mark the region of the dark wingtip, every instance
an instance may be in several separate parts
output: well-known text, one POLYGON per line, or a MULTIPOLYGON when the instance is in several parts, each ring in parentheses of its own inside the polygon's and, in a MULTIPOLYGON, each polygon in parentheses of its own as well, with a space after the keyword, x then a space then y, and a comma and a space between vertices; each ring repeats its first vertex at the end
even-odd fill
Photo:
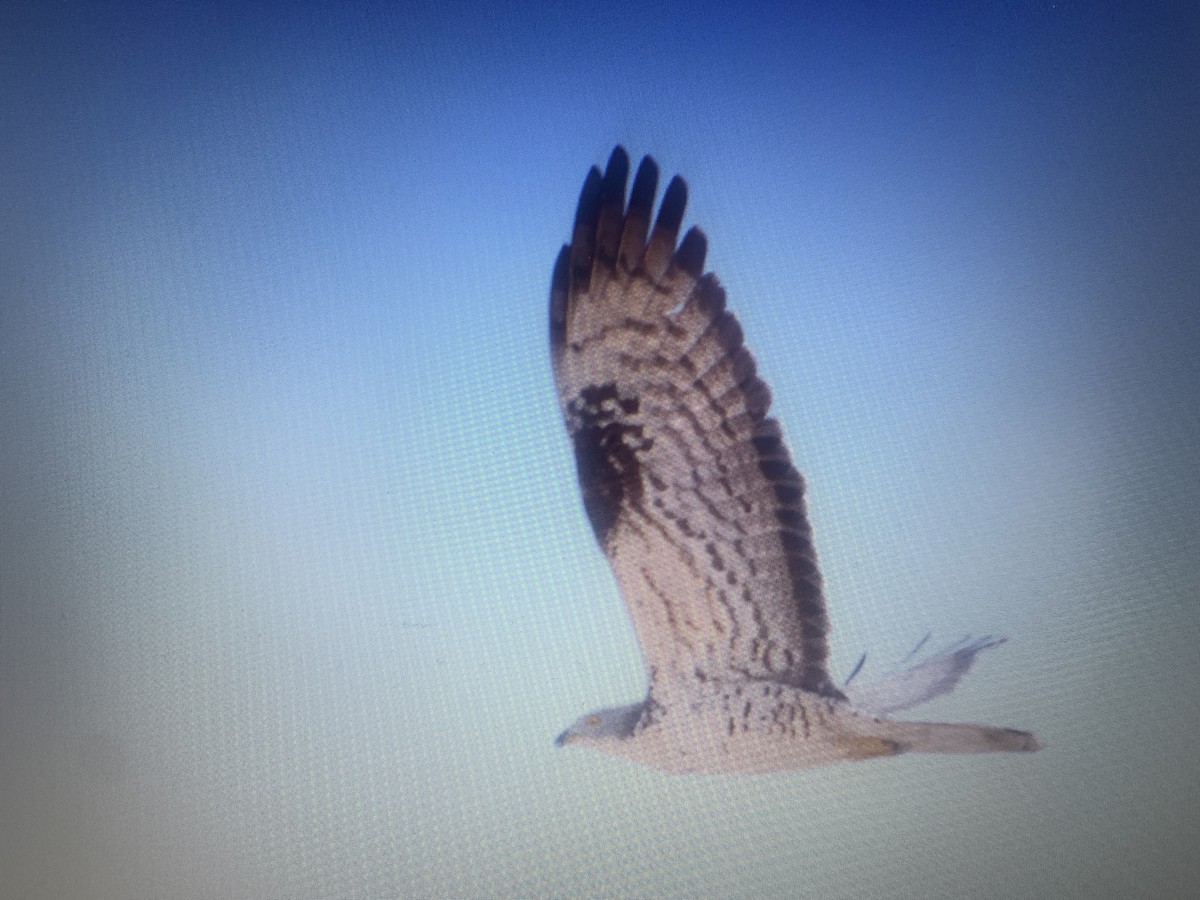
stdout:
POLYGON ((618 250, 618 264, 627 271, 633 271, 640 263, 647 239, 658 179, 658 167, 652 157, 646 155, 641 161, 636 173, 631 191, 618 250))
POLYGON ((625 192, 629 169, 629 159, 623 148, 619 146, 612 151, 600 186, 595 245, 597 264, 608 267, 614 263, 617 257, 625 213, 625 192))
POLYGON ((557 353, 565 342, 566 336, 567 306, 569 283, 570 246, 564 244, 557 257, 553 271, 550 298, 550 339, 552 351, 557 353))
POLYGON ((624 192, 629 170, 629 158, 622 147, 617 146, 612 153, 607 164, 603 178, 602 185, 601 197, 604 202, 611 202, 615 197, 623 207, 624 199, 624 192))
POLYGON ((580 194, 572 238, 570 257, 571 291, 586 291, 590 283, 602 202, 603 179, 598 169, 593 166, 589 171, 580 194))
POLYGON ((599 214, 601 197, 602 177, 598 168, 592 166, 585 179, 576 210, 575 226, 577 230, 582 226, 594 227, 599 214))
POLYGON ((655 224, 655 229, 662 229, 669 233, 677 233, 683 219, 687 202, 687 188, 686 183, 680 176, 675 175, 669 184, 663 198, 658 217, 655 224))
POLYGON ((686 184, 678 175, 671 180, 663 197, 655 223, 641 261, 640 269, 652 281, 657 283, 665 274, 676 253, 676 242, 686 206, 687 198, 686 184))
POLYGON ((702 273, 707 251, 707 239, 702 230, 697 227, 692 227, 686 234, 675 253, 674 264, 681 270, 696 278, 702 273))
POLYGON ((648 221, 653 205, 654 196, 657 188, 659 172, 658 165, 652 157, 648 155, 643 157, 636 172, 629 202, 629 209, 644 212, 648 221))
POLYGON ((606 168, 606 172, 612 170, 615 165, 619 166, 628 172, 629 164, 630 160, 627 152, 622 145, 617 144, 612 151, 606 168))

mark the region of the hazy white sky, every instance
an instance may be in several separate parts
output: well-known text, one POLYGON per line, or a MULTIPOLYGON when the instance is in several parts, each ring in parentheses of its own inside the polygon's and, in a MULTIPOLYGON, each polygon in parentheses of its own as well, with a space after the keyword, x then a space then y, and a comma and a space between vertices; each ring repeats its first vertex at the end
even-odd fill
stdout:
POLYGON ((514 6, 227 6, 9 8, 0 32, 0 555, 0 866, 19 896, 125 897, 634 895, 1165 896, 1197 878, 1197 614, 1200 495, 1195 233, 1200 225, 1197 14, 1151 4, 1117 14, 1074 3, 1008 2, 794 13, 786 7, 561 6, 535 15, 514 6), (773 777, 669 778, 587 752, 555 751, 552 737, 584 710, 637 700, 646 688, 634 636, 581 509, 545 346, 548 279, 585 173, 619 142, 690 181, 688 223, 701 225, 810 491, 841 677, 867 649, 868 671, 885 669, 930 630, 935 647, 973 631, 1010 637, 927 717, 995 722, 1035 730, 1048 746, 1036 756, 904 759, 773 777))

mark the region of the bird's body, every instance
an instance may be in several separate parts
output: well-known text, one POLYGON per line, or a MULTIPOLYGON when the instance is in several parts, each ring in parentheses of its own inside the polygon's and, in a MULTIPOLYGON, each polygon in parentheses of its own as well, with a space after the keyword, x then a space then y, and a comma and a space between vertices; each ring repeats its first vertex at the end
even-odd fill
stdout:
POLYGON ((626 209, 627 155, 617 147, 603 176, 592 168, 581 195, 572 240, 560 253, 551 288, 550 330, 555 373, 564 417, 573 442, 585 508, 625 599, 650 671, 650 689, 644 703, 585 715, 560 737, 559 744, 585 743, 666 771, 765 772, 805 768, 908 751, 953 752, 1038 749, 1033 735, 990 726, 899 722, 885 717, 952 689, 979 651, 996 643, 985 640, 935 656, 909 670, 853 690, 835 686, 828 673, 828 617, 804 502, 804 481, 792 464, 778 422, 765 416, 771 401, 715 276, 702 273, 707 239, 693 227, 676 248, 687 189, 678 177, 668 186, 654 228, 649 229, 658 169, 648 157, 640 165, 626 209))
POLYGON ((849 703, 773 682, 711 681, 689 688, 687 695, 661 702, 652 696, 641 704, 593 712, 559 739, 560 746, 584 739, 599 749, 634 760, 657 770, 679 773, 724 772, 764 773, 814 768, 839 762, 894 755, 912 750, 928 752, 982 752, 1038 749, 1036 739, 1024 731, 970 724, 903 722, 857 710, 849 703), (605 723, 613 727, 611 733, 603 733, 605 723))

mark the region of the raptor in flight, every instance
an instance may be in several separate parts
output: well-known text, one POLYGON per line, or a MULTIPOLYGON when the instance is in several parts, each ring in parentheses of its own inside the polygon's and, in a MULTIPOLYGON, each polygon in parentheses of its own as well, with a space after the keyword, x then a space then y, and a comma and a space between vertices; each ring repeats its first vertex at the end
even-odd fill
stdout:
POLYGON ((629 157, 617 146, 603 174, 592 167, 581 191, 571 244, 562 248, 554 269, 550 301, 550 341, 561 407, 574 447, 584 504, 598 543, 610 561, 649 667, 649 694, 635 705, 597 710, 580 718, 558 738, 558 745, 585 745, 672 772, 764 772, 790 770, 907 752, 1033 751, 1040 747, 1031 733, 986 725, 909 722, 886 717, 951 690, 991 640, 956 646, 909 669, 861 686, 837 685, 829 678, 828 616, 804 501, 805 482, 792 463, 777 421, 766 416, 771 400, 715 275, 703 273, 707 238, 693 226, 676 246, 686 203, 686 183, 672 178, 650 227, 659 169, 650 157, 642 159, 626 205, 629 157))

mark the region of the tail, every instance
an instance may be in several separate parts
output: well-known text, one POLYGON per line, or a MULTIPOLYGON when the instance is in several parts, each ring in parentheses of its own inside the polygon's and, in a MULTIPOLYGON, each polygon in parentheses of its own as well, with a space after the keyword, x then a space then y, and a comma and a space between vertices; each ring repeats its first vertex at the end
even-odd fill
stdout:
POLYGON ((896 745, 896 753, 912 752, 941 753, 1012 752, 1029 752, 1039 750, 1042 746, 1033 733, 988 725, 947 723, 911 722, 883 719, 873 720, 867 719, 871 731, 879 737, 896 745))

